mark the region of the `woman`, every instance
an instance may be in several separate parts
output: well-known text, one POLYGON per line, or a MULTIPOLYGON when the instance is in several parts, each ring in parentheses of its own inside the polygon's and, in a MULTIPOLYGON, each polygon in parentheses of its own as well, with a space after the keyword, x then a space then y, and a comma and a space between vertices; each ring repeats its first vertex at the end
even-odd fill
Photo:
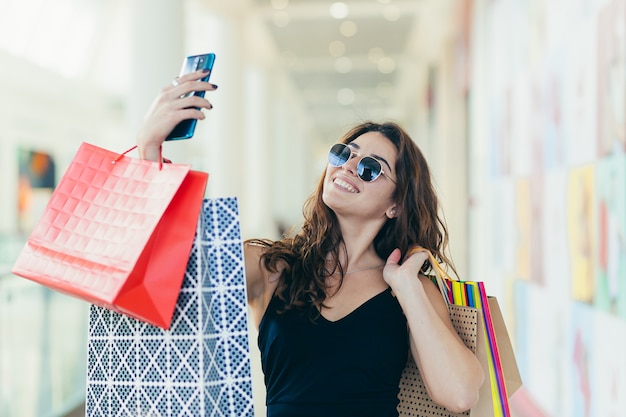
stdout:
MULTIPOLYGON (((246 278, 252 319, 259 330, 259 344, 267 392, 267 413, 269 417, 326 416, 396 416, 398 385, 409 346, 430 395, 434 401, 455 412, 465 411, 475 405, 484 376, 479 361, 465 346, 451 324, 446 306, 436 286, 421 273, 428 270, 427 253, 418 247, 427 249, 443 262, 448 263, 444 251, 447 241, 447 230, 438 215, 438 204, 425 159, 408 135, 396 124, 364 123, 351 130, 329 151, 329 164, 315 192, 306 202, 304 225, 298 233, 277 241, 254 239, 245 243, 246 278)), ((197 72, 182 77, 163 89, 148 113, 138 138, 138 145, 142 159, 159 160, 161 143, 177 123, 184 119, 205 117, 202 110, 213 108, 208 100, 194 96, 181 98, 186 93, 196 90, 213 91, 217 86, 196 81, 206 74, 197 72)))

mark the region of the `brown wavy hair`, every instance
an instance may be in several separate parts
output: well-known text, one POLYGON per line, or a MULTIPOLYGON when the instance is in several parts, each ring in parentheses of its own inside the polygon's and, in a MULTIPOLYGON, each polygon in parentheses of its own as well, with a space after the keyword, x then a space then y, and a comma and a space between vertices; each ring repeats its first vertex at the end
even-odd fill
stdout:
MULTIPOLYGON (((373 243, 378 256, 385 261, 396 247, 404 254, 413 246, 420 246, 429 250, 441 262, 455 269, 444 253, 448 242, 448 233, 445 223, 440 215, 438 199, 431 181, 430 169, 422 153, 404 129, 394 122, 379 123, 365 122, 354 127, 343 136, 342 143, 349 143, 368 132, 379 132, 395 145, 398 155, 395 165, 396 187, 392 197, 396 204, 397 217, 388 219, 376 236, 373 243)), ((339 257, 342 246, 342 238, 335 213, 322 201, 322 195, 325 173, 324 171, 315 192, 306 200, 303 209, 304 221, 300 230, 275 241, 260 239, 253 239, 246 242, 264 246, 266 249, 260 260, 269 271, 277 272, 279 263, 285 264, 275 293, 285 302, 285 310, 308 308, 312 306, 323 307, 327 294, 326 278, 337 270, 344 276, 339 257), (329 258, 333 267, 329 270, 329 258)), ((428 273, 431 266, 426 262, 421 272, 428 273)))

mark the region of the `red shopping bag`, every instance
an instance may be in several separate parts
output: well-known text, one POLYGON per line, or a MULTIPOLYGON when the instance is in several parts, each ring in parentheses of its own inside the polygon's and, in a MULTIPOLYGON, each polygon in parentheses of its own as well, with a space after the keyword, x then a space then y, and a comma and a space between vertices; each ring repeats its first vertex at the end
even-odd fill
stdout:
POLYGON ((31 233, 26 244, 12 268, 13 273, 55 290, 121 313, 166 329, 169 327, 184 275, 209 174, 191 170, 189 165, 163 164, 132 158, 83 142, 53 193, 41 218, 31 233))

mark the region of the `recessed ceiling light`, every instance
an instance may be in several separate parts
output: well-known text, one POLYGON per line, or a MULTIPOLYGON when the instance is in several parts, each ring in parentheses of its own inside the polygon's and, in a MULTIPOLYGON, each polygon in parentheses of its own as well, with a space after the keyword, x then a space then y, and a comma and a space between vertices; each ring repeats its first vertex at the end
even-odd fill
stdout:
POLYGON ((328 49, 329 53, 334 57, 339 57, 344 55, 346 49, 345 44, 341 41, 335 40, 330 43, 328 49))
POLYGON ((391 21, 397 21, 401 16, 401 12, 399 8, 394 5, 391 5, 386 7, 383 11, 383 15, 386 20, 391 21))
POLYGON ((330 14, 333 18, 339 19, 343 19, 344 18, 348 15, 349 11, 348 5, 346 3, 340 2, 336 2, 331 5, 329 10, 330 14))
POLYGON ((340 24, 340 32, 343 36, 347 37, 351 37, 355 35, 357 31, 357 26, 355 22, 348 20, 344 21, 340 24))
POLYGON ((376 47, 374 47, 369 50, 368 55, 368 59, 372 62, 377 64, 379 60, 385 56, 385 54, 382 48, 376 47))
POLYGON ((384 57, 379 60, 377 65, 378 69, 381 73, 387 74, 392 73, 395 69, 396 65, 394 60, 388 57, 384 57))

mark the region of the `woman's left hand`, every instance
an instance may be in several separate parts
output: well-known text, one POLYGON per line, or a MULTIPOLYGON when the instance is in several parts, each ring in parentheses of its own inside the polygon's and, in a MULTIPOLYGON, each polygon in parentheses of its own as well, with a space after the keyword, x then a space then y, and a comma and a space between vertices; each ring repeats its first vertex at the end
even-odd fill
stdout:
POLYGON ((401 290, 405 284, 409 284, 411 280, 416 280, 423 265, 429 256, 426 250, 419 250, 412 249, 408 251, 407 256, 400 265, 401 253, 399 249, 395 249, 389 256, 383 271, 383 275, 385 282, 393 289, 401 290))

